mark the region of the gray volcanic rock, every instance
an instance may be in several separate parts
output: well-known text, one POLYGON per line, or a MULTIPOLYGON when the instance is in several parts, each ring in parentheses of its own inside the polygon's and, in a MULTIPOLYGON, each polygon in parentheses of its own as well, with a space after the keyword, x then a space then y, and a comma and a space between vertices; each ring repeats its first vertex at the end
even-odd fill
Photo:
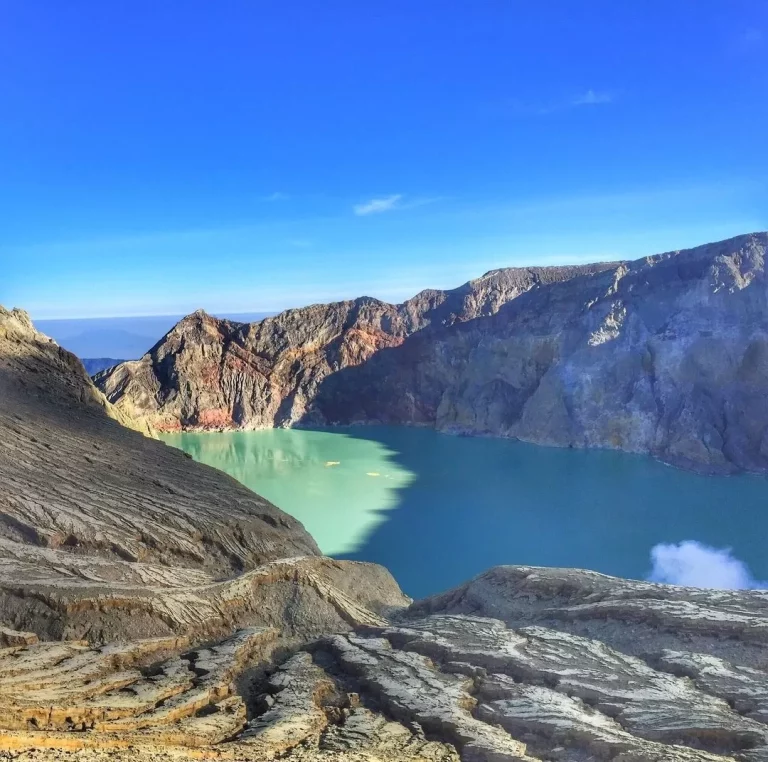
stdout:
POLYGON ((396 351, 379 354, 363 367, 332 377, 315 402, 322 418, 330 421, 369 420, 430 423, 442 430, 506 436, 540 444, 573 447, 606 447, 651 454, 674 465, 708 472, 765 471, 768 467, 768 282, 764 265, 768 236, 764 233, 622 264, 604 271, 533 288, 505 305, 494 316, 462 323, 434 334, 417 334, 396 351), (365 389, 365 394, 351 394, 350 388, 365 389))
POLYGON ((452 292, 427 291, 399 306, 366 299, 294 310, 254 324, 235 324, 198 313, 183 320, 141 360, 123 364, 101 374, 96 383, 116 406, 162 429, 253 428, 268 426, 377 422, 431 425, 445 431, 505 436, 542 444, 572 447, 606 447, 651 454, 674 465, 708 472, 765 471, 768 467, 768 297, 765 267, 766 232, 630 262, 563 268, 531 268, 494 271, 452 292))
POLYGON ((297 521, 221 472, 199 464, 161 442, 126 427, 147 428, 112 407, 94 387, 79 361, 33 328, 24 312, 0 310, 0 642, 10 643, 34 634, 44 639, 86 639, 91 643, 182 634, 197 638, 218 636, 242 625, 278 626, 285 637, 298 638, 382 621, 376 611, 408 603, 387 571, 375 565, 333 561, 320 557, 316 544, 297 521))
MULTIPOLYGON (((399 306, 364 297, 357 300, 291 310, 255 323, 243 324, 216 318, 199 311, 183 319, 140 360, 123 363, 96 376, 96 384, 117 408, 146 421, 159 430, 253 428, 293 425, 305 421, 310 410, 312 420, 326 420, 313 406, 325 380, 342 370, 360 366, 383 349, 398 347, 414 333, 494 314, 503 304, 541 283, 554 283, 572 278, 575 274, 599 272, 611 265, 602 264, 573 267, 502 270, 451 291, 425 291, 399 306)), ((364 390, 349 388, 343 393, 356 394, 364 390)))
POLYGON ((455 590, 412 605, 386 622, 360 624, 351 632, 329 633, 297 647, 278 649, 279 627, 246 628, 215 644, 191 650, 184 638, 159 638, 97 648, 81 643, 37 643, 21 639, 0 652, 0 746, 22 759, 98 760, 103 752, 118 760, 201 759, 378 762, 397 759, 430 762, 533 762, 537 760, 637 762, 754 762, 768 758, 766 703, 768 689, 768 593, 707 591, 626 581, 585 571, 512 566, 495 568, 455 590))
POLYGON ((131 418, 109 404, 93 385, 78 359, 35 330, 24 313, 0 310, 0 508, 0 538, 25 545, 108 558, 189 567, 225 575, 281 557, 319 553, 317 547, 300 523, 223 473, 192 461, 174 448, 125 428, 133 424, 131 418))

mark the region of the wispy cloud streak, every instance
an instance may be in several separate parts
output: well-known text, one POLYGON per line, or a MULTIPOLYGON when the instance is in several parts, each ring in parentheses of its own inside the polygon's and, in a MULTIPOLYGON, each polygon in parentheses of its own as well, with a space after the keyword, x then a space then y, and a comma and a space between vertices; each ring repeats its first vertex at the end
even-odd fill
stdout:
POLYGON ((615 98, 614 93, 604 90, 597 90, 590 88, 583 92, 560 100, 543 103, 528 102, 520 100, 514 100, 509 104, 514 112, 520 115, 533 116, 542 116, 585 107, 608 105, 614 102, 615 98))
POLYGON ((590 89, 584 93, 572 99, 570 105, 573 107, 588 106, 612 103, 613 97, 611 93, 604 91, 597 91, 590 89))
POLYGON ((353 206, 354 215, 363 216, 397 210, 405 210, 412 209, 436 203, 444 199, 444 197, 419 197, 410 199, 406 199, 403 194, 394 194, 386 197, 371 199, 370 201, 353 206))
POLYGON ((403 197, 402 194, 395 194, 381 198, 375 198, 363 203, 355 205, 353 209, 356 216, 365 216, 387 212, 395 209, 400 208, 403 197))

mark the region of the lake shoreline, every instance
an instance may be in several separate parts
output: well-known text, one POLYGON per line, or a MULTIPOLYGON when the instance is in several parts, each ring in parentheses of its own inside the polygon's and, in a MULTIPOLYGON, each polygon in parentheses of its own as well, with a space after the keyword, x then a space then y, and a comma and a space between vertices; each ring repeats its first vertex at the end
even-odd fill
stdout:
POLYGON ((556 443, 543 443, 497 433, 483 432, 458 427, 440 428, 430 423, 420 422, 400 422, 395 424, 378 421, 361 420, 348 423, 330 423, 320 424, 296 423, 289 426, 233 427, 189 426, 171 429, 154 429, 161 439, 166 435, 195 434, 227 434, 239 432, 254 432, 292 430, 317 431, 332 431, 350 428, 377 427, 390 427, 424 429, 447 436, 486 439, 495 439, 520 443, 532 446, 562 450, 618 452, 638 457, 646 457, 665 466, 688 473, 714 477, 751 476, 768 479, 768 474, 758 470, 738 470, 707 468, 702 464, 696 463, 666 460, 651 452, 644 450, 632 450, 621 447, 565 445, 556 443))

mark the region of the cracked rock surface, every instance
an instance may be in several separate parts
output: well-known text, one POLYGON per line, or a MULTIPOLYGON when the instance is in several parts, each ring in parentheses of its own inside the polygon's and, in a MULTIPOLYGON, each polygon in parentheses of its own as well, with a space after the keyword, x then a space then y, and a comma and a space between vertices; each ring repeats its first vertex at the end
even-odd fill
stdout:
POLYGON ((116 758, 131 754, 220 759, 492 761, 579 760, 714 762, 768 760, 768 646, 763 638, 723 631, 722 622, 736 609, 756 623, 762 619, 767 593, 756 591, 722 593, 626 581, 589 572, 528 567, 498 567, 455 590, 389 613, 389 621, 363 622, 348 630, 288 643, 277 628, 247 628, 209 646, 190 649, 188 639, 154 639, 96 648, 83 642, 19 644, 0 650, 0 746, 6 754, 32 760, 43 744, 54 747, 44 758, 63 759, 77 750, 85 760, 111 749, 116 758), (610 616, 595 604, 602 599, 613 601, 610 616), (676 608, 687 603, 687 618, 681 626, 676 608), (646 619, 638 614, 640 602, 651 602, 646 619), (696 610, 704 612, 694 628, 696 610), (661 614, 669 603, 670 618, 661 614))

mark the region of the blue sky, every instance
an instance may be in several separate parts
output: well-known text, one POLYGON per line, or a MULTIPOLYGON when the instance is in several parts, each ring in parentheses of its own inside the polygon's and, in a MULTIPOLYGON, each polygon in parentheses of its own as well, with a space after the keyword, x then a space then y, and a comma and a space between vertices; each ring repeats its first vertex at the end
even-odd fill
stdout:
POLYGON ((213 312, 265 311, 364 294, 398 301, 427 286, 450 287, 494 267, 634 257, 768 228, 768 4, 762 0, 559 0, 403 1, 167 0, 96 1, 0 0, 0 303, 25 307, 37 318, 185 313, 201 306, 213 312))

